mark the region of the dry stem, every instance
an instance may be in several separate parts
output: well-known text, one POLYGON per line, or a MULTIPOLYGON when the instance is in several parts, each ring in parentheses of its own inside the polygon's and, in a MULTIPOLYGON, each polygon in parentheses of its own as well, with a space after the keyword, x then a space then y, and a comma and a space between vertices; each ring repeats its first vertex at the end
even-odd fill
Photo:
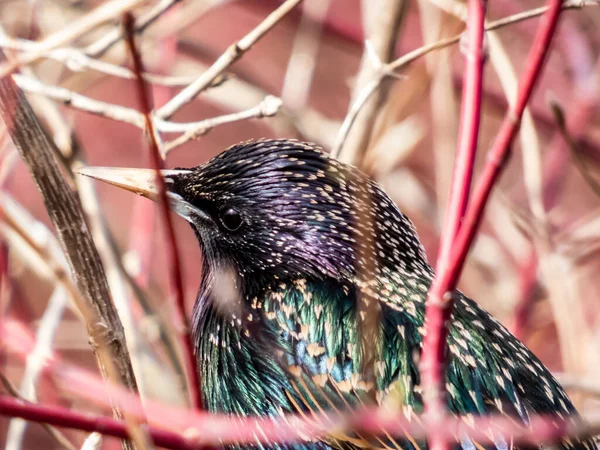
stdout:
POLYGON ((156 111, 156 116, 162 119, 168 119, 182 107, 194 99, 200 93, 209 87, 214 81, 219 76, 235 62, 242 57, 244 53, 251 49, 251 47, 265 35, 295 7, 303 0, 287 0, 254 29, 244 37, 230 46, 226 52, 220 56, 210 68, 197 79, 168 102, 156 111))
POLYGON ((188 381, 188 389, 191 396, 192 405, 197 409, 201 408, 202 402, 200 391, 200 382, 194 354, 190 328, 185 309, 185 301, 180 259, 178 254, 174 229, 170 213, 169 201, 167 195, 165 181, 160 172, 163 167, 161 152, 158 145, 151 115, 152 108, 150 95, 142 75, 144 71, 141 57, 137 50, 134 39, 134 18, 129 14, 125 14, 123 18, 125 37, 132 59, 134 70, 137 76, 137 87, 139 100, 144 118, 150 152, 150 157, 153 167, 156 171, 156 184, 158 188, 158 197, 165 228, 169 272, 171 287, 175 302, 174 315, 174 321, 175 327, 179 334, 188 381))

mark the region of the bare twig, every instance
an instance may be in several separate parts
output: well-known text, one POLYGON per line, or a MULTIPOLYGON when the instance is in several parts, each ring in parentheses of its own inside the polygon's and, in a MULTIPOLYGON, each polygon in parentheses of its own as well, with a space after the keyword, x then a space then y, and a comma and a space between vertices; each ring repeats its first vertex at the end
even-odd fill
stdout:
POLYGON ((209 87, 219 75, 239 59, 258 41, 265 35, 295 7, 303 0, 286 0, 281 6, 274 11, 254 29, 244 37, 230 46, 224 54, 220 56, 208 70, 164 105, 156 111, 156 116, 164 119, 168 119, 183 106, 190 102, 200 93, 209 87))
POLYGON ((65 28, 45 38, 44 40, 37 44, 34 50, 17 58, 9 63, 4 63, 0 68, 0 79, 12 73, 21 66, 30 64, 42 57, 44 53, 56 48, 67 45, 83 35, 87 33, 103 23, 116 18, 124 12, 134 8, 146 0, 109 0, 86 15, 82 17, 65 28))
MULTIPOLYGON (((18 74, 12 75, 20 88, 29 93, 42 95, 53 100, 61 102, 67 106, 92 114, 133 125, 141 129, 145 129, 145 123, 143 115, 134 109, 93 99, 61 87, 47 85, 33 78, 18 74)), ((259 105, 244 111, 224 115, 197 122, 180 123, 163 120, 157 117, 153 118, 154 128, 161 133, 168 133, 183 132, 184 134, 175 140, 168 143, 164 149, 164 155, 174 148, 200 136, 219 126, 246 119, 255 118, 271 117, 277 113, 281 105, 281 101, 277 97, 267 96, 259 105)))
MULTIPOLYGON (((115 367, 114 377, 124 383, 129 389, 136 391, 136 384, 125 341, 123 330, 110 296, 104 273, 97 251, 87 230, 86 223, 76 197, 62 175, 54 156, 55 147, 43 130, 21 91, 10 77, 2 77, 0 81, 0 113, 7 126, 12 139, 32 174, 39 188, 51 219, 56 228, 76 283, 89 310, 81 312, 98 318, 87 322, 88 330, 98 346, 96 350, 97 359, 104 376, 109 377, 115 367), (110 349, 111 357, 103 349, 110 349)), ((115 414, 121 418, 121 410, 114 408, 115 414)))
POLYGON ((145 120, 151 163, 156 172, 156 184, 158 188, 158 197, 164 224, 166 237, 169 274, 172 292, 175 301, 174 316, 175 327, 180 335, 181 348, 188 378, 188 390, 191 396, 192 405, 197 409, 201 408, 202 402, 200 391, 200 382, 195 360, 191 335, 191 329, 186 314, 184 293, 180 259, 178 254, 174 229, 170 214, 169 202, 167 196, 165 181, 159 171, 164 167, 151 116, 152 107, 150 95, 141 74, 143 73, 143 63, 135 45, 134 34, 134 18, 129 14, 125 14, 123 18, 125 37, 132 59, 134 70, 137 76, 137 83, 138 97, 145 120))
POLYGON ((259 118, 270 117, 277 114, 283 102, 279 98, 272 96, 267 96, 260 104, 247 110, 208 119, 199 122, 180 124, 172 122, 163 122, 159 119, 155 119, 155 123, 160 127, 161 131, 166 133, 180 131, 185 131, 182 135, 172 141, 166 142, 162 149, 162 153, 163 159, 173 149, 189 141, 197 138, 207 133, 215 127, 220 125, 253 118, 259 118))
POLYGON ((93 114, 119 121, 131 124, 139 128, 144 128, 143 116, 136 110, 96 100, 82 95, 61 87, 47 85, 35 79, 24 76, 16 73, 13 77, 18 86, 25 92, 43 95, 77 109, 93 114))
MULTIPOLYGON (((463 34, 441 40, 418 48, 400 57, 381 68, 380 73, 375 77, 366 85, 353 103, 341 126, 337 141, 332 150, 332 155, 336 156, 342 147, 353 124, 364 105, 377 90, 386 77, 403 68, 420 58, 431 52, 459 43, 462 35, 463 34)), ((544 6, 521 13, 512 15, 489 23, 485 28, 486 32, 497 29, 542 15, 548 11, 548 7, 544 6)), ((565 0, 561 6, 563 10, 570 9, 578 9, 587 6, 595 6, 600 4, 599 0, 565 0)))
MULTIPOLYGON (((39 424, 43 427, 54 441, 63 448, 67 450, 76 450, 76 448, 62 432, 56 428, 45 423, 39 424)), ((0 372, 0 382, 5 390, 13 397, 24 402, 28 402, 28 400, 22 396, 18 390, 2 372, 0 372)), ((13 434, 11 438, 10 430, 6 437, 6 450, 10 449, 19 448, 21 447, 21 442, 15 439, 13 434)), ((25 421, 19 418, 11 420, 11 425, 20 422, 25 423, 25 421)))
MULTIPOLYGON (((121 66, 89 57, 82 50, 72 47, 65 47, 52 50, 43 54, 42 57, 51 59, 62 63, 71 71, 78 72, 88 69, 93 70, 108 75, 131 80, 135 79, 135 76, 131 70, 121 66)), ((170 87, 181 87, 186 86, 192 82, 196 77, 188 76, 167 76, 149 73, 143 74, 145 80, 150 83, 170 87)), ((17 39, 11 38, 4 33, 0 33, 0 47, 21 51, 30 51, 36 48, 35 42, 22 39, 17 39)), ((226 80, 226 75, 216 79, 212 86, 213 87, 221 84, 226 80)))
POLYGON ((343 141, 338 140, 338 144, 334 149, 334 153, 343 161, 353 164, 362 165, 362 160, 367 150, 376 117, 385 99, 385 92, 379 89, 383 80, 388 74, 386 65, 393 57, 396 42, 405 6, 405 0, 388 0, 378 3, 379 9, 371 30, 367 47, 364 51, 354 91, 350 104, 351 112, 358 98, 363 98, 360 115, 357 111, 353 129, 348 128, 347 135, 343 135, 343 141), (363 89, 368 92, 365 97, 363 89))

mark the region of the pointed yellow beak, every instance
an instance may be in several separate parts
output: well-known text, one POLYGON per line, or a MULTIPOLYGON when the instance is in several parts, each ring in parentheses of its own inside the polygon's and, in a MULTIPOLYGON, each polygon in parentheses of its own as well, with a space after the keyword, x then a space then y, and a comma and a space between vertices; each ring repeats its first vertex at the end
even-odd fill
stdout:
MULTIPOLYGON (((158 190, 156 183, 156 171, 152 169, 124 168, 100 167, 83 167, 74 171, 77 174, 86 176, 121 188, 153 200, 157 200, 158 190)), ((162 177, 177 175, 182 175, 191 173, 191 171, 185 170, 160 170, 162 177)), ((169 179, 165 178, 168 188, 169 179)))
MULTIPOLYGON (((99 167, 84 167, 73 171, 77 174, 86 176, 118 187, 156 201, 158 196, 158 189, 156 185, 156 171, 152 169, 142 169, 99 167)), ((210 220, 210 216, 203 211, 183 199, 179 194, 169 191, 169 184, 173 182, 169 177, 180 175, 185 175, 193 173, 189 170, 160 170, 161 174, 165 179, 167 190, 167 195, 171 209, 189 222, 201 220, 210 220)))

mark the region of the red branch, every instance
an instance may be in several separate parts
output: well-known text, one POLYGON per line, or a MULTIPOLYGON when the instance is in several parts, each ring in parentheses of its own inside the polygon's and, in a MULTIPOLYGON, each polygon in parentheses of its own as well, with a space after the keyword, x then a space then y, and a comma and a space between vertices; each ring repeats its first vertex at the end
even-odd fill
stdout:
MULTIPOLYGON (((45 406, 24 402, 9 396, 0 396, 0 415, 12 417, 19 417, 31 421, 45 423, 55 426, 71 428, 89 432, 97 432, 106 435, 125 439, 129 439, 128 429, 124 422, 107 417, 95 416, 73 411, 66 408, 55 406, 45 406)), ((191 440, 186 438, 181 434, 149 427, 147 431, 154 443, 158 446, 173 449, 197 449, 201 448, 191 440)))
POLYGON ((175 234, 170 214, 170 210, 165 183, 160 171, 163 167, 163 163, 155 136, 155 131, 151 115, 152 108, 150 95, 145 81, 142 75, 144 71, 142 60, 136 46, 134 37, 135 29, 135 21, 131 13, 125 13, 123 17, 125 36, 132 58, 141 110, 145 117, 151 163, 156 172, 156 184, 158 192, 158 202, 161 210, 165 230, 170 283, 175 299, 174 317, 176 330, 180 333, 182 351, 183 351, 188 379, 188 388, 195 408, 199 409, 201 405, 200 383, 192 346, 190 325, 186 315, 180 258, 177 249, 175 234))
MULTIPOLYGON (((109 399, 113 399, 124 410, 134 417, 145 416, 148 420, 147 431, 156 444, 168 448, 189 449, 212 445, 273 443, 278 442, 292 443, 319 439, 332 430, 340 431, 349 430, 379 434, 386 432, 397 437, 409 435, 414 439, 425 439, 434 429, 439 439, 449 442, 456 442, 456 436, 467 436, 482 445, 493 442, 494 436, 502 436, 516 444, 537 444, 545 442, 555 442, 564 437, 581 438, 595 434, 600 425, 586 426, 569 418, 562 420, 555 416, 531 416, 529 424, 518 423, 512 418, 501 415, 478 417, 470 416, 447 416, 434 423, 429 417, 408 417, 385 408, 363 408, 359 410, 307 416, 289 414, 276 418, 252 417, 243 418, 220 414, 215 414, 162 404, 149 398, 142 406, 139 398, 121 386, 105 382, 98 376, 61 359, 57 354, 51 354, 44 369, 62 388, 78 397, 100 405, 109 406, 109 399)), ((125 423, 108 417, 92 416, 83 412, 75 412, 59 406, 45 406, 22 402, 7 396, 0 396, 0 414, 59 426, 98 432, 115 437, 125 437, 127 432, 125 423)), ((34 345, 33 335, 20 323, 12 319, 0 324, 0 340, 7 349, 24 361, 34 345)))
POLYGON ((511 145, 518 131, 523 112, 531 95, 539 76, 559 19, 561 10, 561 0, 548 0, 549 10, 543 17, 519 83, 516 103, 506 114, 497 136, 489 151, 486 164, 471 203, 467 211, 453 248, 450 269, 446 275, 438 277, 443 286, 448 287, 445 292, 454 289, 467 254, 481 220, 488 199, 492 189, 510 155, 511 145))
MULTIPOLYGON (((287 443, 304 441, 299 436, 304 435, 306 440, 308 436, 305 432, 318 430, 322 436, 326 429, 333 430, 351 429, 361 432, 381 433, 385 431, 391 436, 398 437, 409 435, 414 439, 424 439, 436 427, 427 420, 410 420, 382 410, 364 409, 345 419, 329 417, 330 428, 309 426, 309 419, 305 417, 287 416, 291 423, 286 420, 259 421, 251 418, 230 419, 229 436, 224 436, 223 443, 250 444, 274 442, 278 434, 288 434, 287 443)), ((456 436, 467 436, 482 446, 494 442, 494 438, 500 436, 516 445, 534 445, 556 442, 565 437, 587 438, 597 432, 597 427, 591 427, 548 416, 532 416, 529 426, 521 426, 508 416, 500 416, 461 417, 449 416, 442 419, 438 432, 441 438, 448 442, 456 442, 456 436)), ((121 438, 128 438, 128 431, 124 422, 112 418, 76 412, 60 406, 47 406, 24 402, 6 395, 0 395, 0 415, 22 418, 26 420, 75 429, 121 438)), ((207 447, 205 440, 197 431, 202 428, 202 420, 198 420, 197 427, 182 432, 178 432, 149 426, 147 430, 155 445, 169 449, 196 450, 207 447)))
POLYGON ((549 10, 542 19, 520 80, 516 104, 507 113, 496 138, 488 154, 488 160, 484 168, 481 178, 452 247, 449 263, 444 271, 438 272, 432 284, 428 297, 426 332, 424 343, 421 367, 423 386, 425 390, 424 400, 429 406, 429 411, 444 411, 443 399, 446 337, 448 332, 447 326, 451 315, 452 298, 450 294, 455 288, 469 249, 479 225, 492 188, 510 154, 511 144, 518 131, 522 115, 539 75, 557 25, 561 9, 561 0, 548 0, 549 10))
MULTIPOLYGON (((458 146, 448 209, 446 215, 436 267, 436 271, 441 274, 448 271, 453 242, 460 228, 467 206, 472 179, 474 162, 477 148, 481 110, 484 61, 485 57, 483 49, 485 15, 487 4, 486 0, 469 0, 468 5, 467 33, 468 47, 466 54, 466 74, 464 78, 458 146)), ((425 392, 424 400, 425 414, 433 420, 442 418, 445 414, 445 349, 448 330, 446 325, 451 316, 452 302, 443 295, 450 289, 435 290, 435 281, 428 297, 425 318, 427 329, 424 341, 420 371, 425 392)), ((434 433, 430 436, 429 448, 433 450, 444 450, 450 447, 448 442, 441 439, 434 433)))

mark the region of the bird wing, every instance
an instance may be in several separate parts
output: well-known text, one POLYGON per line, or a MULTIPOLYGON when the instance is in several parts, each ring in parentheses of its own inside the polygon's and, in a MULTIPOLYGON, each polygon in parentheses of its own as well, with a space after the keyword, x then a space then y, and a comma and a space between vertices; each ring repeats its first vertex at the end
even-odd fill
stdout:
MULTIPOLYGON (((386 279, 362 289, 331 282, 310 282, 301 278, 291 283, 282 283, 267 292, 261 305, 264 324, 271 334, 269 339, 280 355, 280 363, 289 375, 290 387, 286 393, 290 403, 290 409, 315 420, 327 420, 324 413, 341 415, 362 405, 386 404, 398 408, 408 420, 417 420, 423 410, 418 371, 418 355, 421 350, 426 283, 409 283, 400 287, 386 279), (361 309, 361 296, 368 309, 361 309)), ((528 423, 530 414, 541 413, 552 414, 559 418, 576 414, 567 396, 547 370, 532 353, 491 316, 459 292, 449 338, 449 363, 447 373, 447 395, 449 410, 468 418, 476 415, 500 413, 507 415, 524 424, 528 423)), ((332 435, 327 443, 337 448, 364 447, 419 449, 427 446, 407 436, 399 442, 388 435, 369 437, 339 431, 332 435)), ((482 449, 481 445, 465 436, 460 438, 460 445, 466 450, 482 449)), ((506 450, 510 445, 498 436, 494 448, 506 450)), ((586 442, 582 448, 592 448, 586 442)))

